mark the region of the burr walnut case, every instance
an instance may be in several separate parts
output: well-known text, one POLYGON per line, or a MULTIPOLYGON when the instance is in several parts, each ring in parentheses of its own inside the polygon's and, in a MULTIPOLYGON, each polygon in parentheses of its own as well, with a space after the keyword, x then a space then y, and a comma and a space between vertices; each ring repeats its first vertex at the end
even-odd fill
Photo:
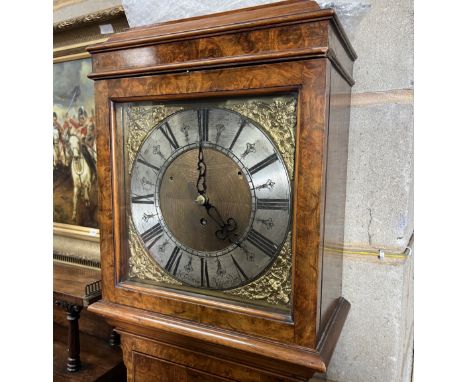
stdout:
POLYGON ((341 297, 342 262, 350 95, 353 83, 352 68, 356 55, 332 9, 320 9, 314 1, 289 1, 138 28, 114 35, 107 42, 88 48, 94 60, 90 78, 95 79, 103 298, 88 309, 104 316, 120 332, 129 381, 305 381, 316 372, 325 372, 351 305, 341 297))

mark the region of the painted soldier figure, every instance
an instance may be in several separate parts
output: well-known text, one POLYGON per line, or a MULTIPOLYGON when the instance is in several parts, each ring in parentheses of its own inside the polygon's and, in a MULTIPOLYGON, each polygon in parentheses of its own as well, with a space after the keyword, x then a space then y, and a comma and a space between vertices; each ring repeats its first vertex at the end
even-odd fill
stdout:
POLYGON ((87 133, 87 123, 88 125, 87 117, 87 113, 83 106, 78 109, 78 121, 77 121, 72 118, 68 118, 68 121, 71 126, 70 133, 73 134, 77 135, 79 137, 84 141, 85 138, 87 133))
POLYGON ((62 127, 60 123, 58 121, 58 117, 56 112, 54 110, 53 115, 53 128, 58 130, 60 133, 61 135, 62 131, 62 127))
POLYGON ((95 130, 94 115, 92 115, 88 120, 87 127, 87 131, 85 139, 85 144, 88 150, 92 156, 95 162, 96 162, 97 158, 96 151, 96 143, 95 130))

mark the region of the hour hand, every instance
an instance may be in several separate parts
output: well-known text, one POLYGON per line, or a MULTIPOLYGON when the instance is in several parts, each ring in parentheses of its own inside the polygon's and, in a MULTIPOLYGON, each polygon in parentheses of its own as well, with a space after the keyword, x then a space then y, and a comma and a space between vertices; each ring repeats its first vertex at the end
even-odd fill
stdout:
MULTIPOLYGON (((199 196, 201 196, 205 195, 206 191, 206 165, 204 161, 204 155, 203 150, 201 144, 199 150, 199 151, 197 168, 199 173, 197 181, 197 190, 199 194, 199 196)), ((204 201, 200 203, 201 199, 199 201, 197 197, 197 203, 202 205, 206 202, 204 201)))

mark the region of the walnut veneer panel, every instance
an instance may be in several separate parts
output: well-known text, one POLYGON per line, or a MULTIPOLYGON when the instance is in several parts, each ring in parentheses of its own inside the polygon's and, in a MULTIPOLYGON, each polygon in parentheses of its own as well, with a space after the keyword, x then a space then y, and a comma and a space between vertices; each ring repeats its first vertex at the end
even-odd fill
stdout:
POLYGON ((281 372, 280 362, 276 366, 276 371, 269 370, 248 366, 253 362, 248 357, 244 359, 235 354, 229 355, 222 352, 214 353, 209 351, 203 352, 182 347, 166 342, 155 340, 121 331, 122 348, 124 352, 124 358, 127 368, 128 382, 165 381, 231 381, 254 382, 304 381, 306 379, 293 377, 293 371, 286 368, 281 372))
POLYGON ((251 56, 260 56, 279 52, 283 55, 288 51, 290 55, 304 52, 312 47, 322 47, 326 51, 327 41, 327 35, 326 22, 321 23, 296 25, 230 34, 176 42, 168 42, 163 44, 133 48, 130 50, 100 53, 94 62, 94 68, 97 73, 111 71, 117 72, 121 69, 132 69, 132 73, 136 73, 137 68, 147 71, 148 66, 168 70, 168 64, 174 68, 178 68, 182 63, 185 67, 201 60, 225 62, 229 57, 234 58, 247 59, 251 56))

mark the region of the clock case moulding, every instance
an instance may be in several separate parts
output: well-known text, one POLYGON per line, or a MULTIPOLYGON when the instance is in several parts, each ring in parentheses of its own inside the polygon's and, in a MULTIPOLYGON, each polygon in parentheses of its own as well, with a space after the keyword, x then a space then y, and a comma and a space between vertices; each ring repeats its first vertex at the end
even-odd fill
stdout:
POLYGON ((353 61, 357 58, 333 9, 321 9, 314 1, 296 0, 181 20, 131 30, 112 36, 107 42, 87 48, 93 57, 93 71, 88 77, 95 79, 103 298, 88 309, 104 316, 122 335, 122 344, 129 380, 139 380, 142 375, 183 367, 185 375, 211 375, 203 380, 260 380, 264 381, 305 380, 317 372, 325 372, 351 306, 341 295, 348 133, 353 61), (240 304, 150 286, 125 280, 127 262, 120 251, 125 210, 117 197, 120 186, 117 165, 120 161, 115 132, 115 102, 168 101, 260 96, 298 92, 292 228, 292 294, 291 315, 285 315, 240 304))

